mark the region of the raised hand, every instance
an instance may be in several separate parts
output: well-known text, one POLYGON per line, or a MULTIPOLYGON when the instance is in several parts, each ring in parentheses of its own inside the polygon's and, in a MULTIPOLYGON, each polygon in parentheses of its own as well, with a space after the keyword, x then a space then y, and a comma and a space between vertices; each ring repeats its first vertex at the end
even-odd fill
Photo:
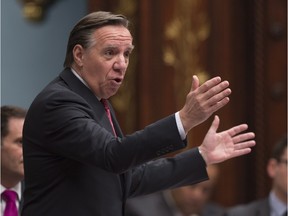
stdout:
POLYGON ((231 91, 228 87, 229 85, 228 81, 221 81, 221 77, 216 77, 209 80, 204 83, 199 87, 199 81, 198 77, 194 75, 192 81, 192 86, 190 91, 186 97, 186 101, 184 107, 179 111, 179 115, 181 119, 185 131, 187 134, 189 130, 198 125, 210 117, 213 113, 221 108, 226 105, 229 101, 228 97, 231 93, 231 91))
POLYGON ((231 128, 227 130, 217 133, 218 128, 220 123, 220 119, 216 115, 205 137, 200 147, 199 145, 199 150, 207 165, 222 162, 231 158, 247 154, 251 152, 251 148, 256 144, 254 140, 255 134, 252 132, 241 133, 249 128, 245 123, 231 128))

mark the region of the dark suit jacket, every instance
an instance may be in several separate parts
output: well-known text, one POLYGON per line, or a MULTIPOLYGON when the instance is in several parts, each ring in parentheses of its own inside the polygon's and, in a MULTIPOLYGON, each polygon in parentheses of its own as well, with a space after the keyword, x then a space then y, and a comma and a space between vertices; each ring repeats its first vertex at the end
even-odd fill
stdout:
POLYGON ((270 207, 268 198, 263 199, 259 200, 258 200, 245 205, 240 205, 230 208, 225 216, 248 216, 270 216, 270 207))
POLYGON ((161 156, 185 147, 187 143, 180 139, 174 115, 168 117, 148 126, 142 130, 128 136, 123 136, 112 109, 112 116, 116 132, 119 137, 115 139, 103 106, 92 93, 69 69, 65 69, 62 73, 43 90, 35 99, 29 109, 25 120, 23 132, 23 146, 25 177, 24 206, 22 216, 61 216, 65 215, 74 216, 117 216, 124 215, 124 207, 127 197, 141 195, 164 189, 206 180, 207 176, 205 162, 196 148, 180 154, 174 158, 150 161, 161 156))
POLYGON ((23 207, 24 200, 23 197, 24 187, 24 183, 25 182, 21 181, 21 199, 19 201, 19 205, 18 212, 21 212, 23 207))
MULTIPOLYGON (((162 191, 157 193, 155 193, 144 196, 132 198, 133 199, 128 199, 126 205, 126 211, 125 216, 175 216, 173 207, 167 203, 167 202, 162 191)), ((202 210, 201 215, 202 216, 223 216, 224 212, 224 209, 218 205, 217 205, 213 203, 209 203, 204 206, 203 212, 202 210)))

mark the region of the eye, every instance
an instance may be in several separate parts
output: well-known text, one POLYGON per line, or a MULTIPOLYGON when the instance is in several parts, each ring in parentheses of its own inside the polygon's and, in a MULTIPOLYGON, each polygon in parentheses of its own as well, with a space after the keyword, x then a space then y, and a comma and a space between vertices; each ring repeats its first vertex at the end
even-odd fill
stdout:
POLYGON ((129 58, 129 57, 131 53, 130 51, 126 51, 124 54, 125 58, 129 58))
POLYGON ((114 52, 113 50, 106 50, 105 53, 106 56, 113 56, 114 52))
POLYGON ((20 139, 16 139, 15 142, 15 144, 20 145, 22 145, 22 139, 18 138, 20 139))

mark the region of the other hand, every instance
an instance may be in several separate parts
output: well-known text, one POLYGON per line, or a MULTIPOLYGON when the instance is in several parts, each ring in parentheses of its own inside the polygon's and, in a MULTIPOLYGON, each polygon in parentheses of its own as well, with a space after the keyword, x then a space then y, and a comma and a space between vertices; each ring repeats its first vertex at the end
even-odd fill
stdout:
POLYGON ((236 126, 224 131, 217 133, 218 128, 220 123, 220 119, 216 115, 205 137, 200 147, 199 145, 199 150, 207 165, 222 162, 231 158, 232 158, 247 154, 251 152, 251 148, 256 144, 254 140, 255 134, 252 132, 241 133, 248 128, 247 124, 243 124, 236 126))
POLYGON ((179 111, 179 115, 184 128, 186 134, 194 127, 198 125, 207 119, 215 112, 224 106, 230 101, 228 97, 231 93, 231 91, 228 87, 230 82, 226 81, 221 81, 221 77, 216 77, 209 80, 204 83, 199 87, 199 81, 198 77, 194 74, 192 81, 192 86, 190 91, 186 97, 186 101, 184 107, 179 111))

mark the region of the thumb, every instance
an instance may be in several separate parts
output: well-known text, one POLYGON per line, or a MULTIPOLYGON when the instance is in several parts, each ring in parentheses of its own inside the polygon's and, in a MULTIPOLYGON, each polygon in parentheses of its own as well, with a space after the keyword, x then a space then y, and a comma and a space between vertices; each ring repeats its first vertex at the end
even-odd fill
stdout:
POLYGON ((199 80, 197 76, 195 75, 193 75, 192 80, 192 84, 191 91, 193 91, 199 87, 199 80))
POLYGON ((216 132, 220 124, 220 120, 218 116, 216 114, 214 118, 214 119, 209 129, 209 132, 217 133, 216 132))

